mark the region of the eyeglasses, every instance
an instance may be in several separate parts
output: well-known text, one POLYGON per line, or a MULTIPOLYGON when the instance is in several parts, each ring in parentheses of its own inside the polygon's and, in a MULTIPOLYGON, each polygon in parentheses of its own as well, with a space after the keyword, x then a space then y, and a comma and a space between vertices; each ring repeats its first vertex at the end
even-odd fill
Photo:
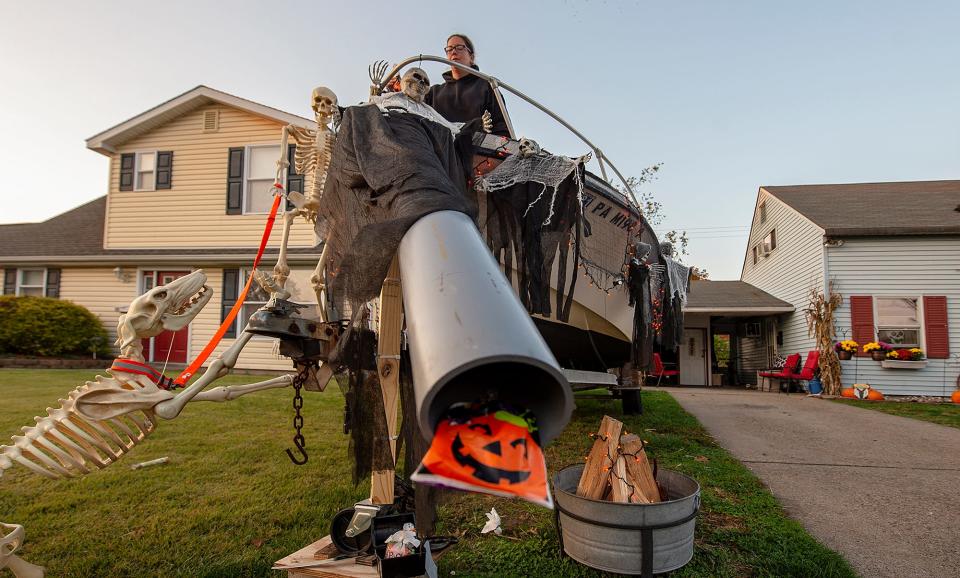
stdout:
POLYGON ((454 52, 463 52, 468 50, 467 46, 463 44, 456 44, 458 45, 449 46, 445 47, 444 50, 446 54, 451 54, 454 52))

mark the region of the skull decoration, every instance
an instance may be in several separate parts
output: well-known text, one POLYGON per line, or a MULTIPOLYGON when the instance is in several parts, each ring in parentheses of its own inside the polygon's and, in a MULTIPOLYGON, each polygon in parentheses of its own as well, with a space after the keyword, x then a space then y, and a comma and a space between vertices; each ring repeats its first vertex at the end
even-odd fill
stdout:
POLYGON ((541 153, 541 149, 537 142, 531 139, 523 138, 519 142, 519 153, 522 158, 526 158, 536 156, 541 153))
POLYGON ((337 97, 333 91, 326 87, 321 87, 314 88, 311 98, 311 105, 313 110, 318 117, 333 117, 337 107, 337 97))
POLYGON ((428 75, 423 69, 414 67, 405 72, 401 79, 402 92, 411 99, 418 103, 422 103, 426 94, 429 90, 430 82, 428 75))

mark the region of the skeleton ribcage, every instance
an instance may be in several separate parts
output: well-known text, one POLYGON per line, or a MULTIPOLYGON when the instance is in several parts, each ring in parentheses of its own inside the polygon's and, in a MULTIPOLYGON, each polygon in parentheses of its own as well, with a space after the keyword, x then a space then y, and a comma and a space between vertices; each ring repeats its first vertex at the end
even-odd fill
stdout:
POLYGON ((15 464, 19 464, 38 474, 50 478, 77 477, 108 466, 146 438, 155 429, 156 419, 152 412, 137 410, 118 417, 104 420, 93 420, 81 415, 74 409, 76 397, 94 387, 123 387, 115 379, 98 377, 98 383, 90 382, 76 389, 56 408, 47 408, 47 417, 36 417, 36 425, 22 428, 23 435, 12 437, 13 445, 0 447, 0 475, 15 464))

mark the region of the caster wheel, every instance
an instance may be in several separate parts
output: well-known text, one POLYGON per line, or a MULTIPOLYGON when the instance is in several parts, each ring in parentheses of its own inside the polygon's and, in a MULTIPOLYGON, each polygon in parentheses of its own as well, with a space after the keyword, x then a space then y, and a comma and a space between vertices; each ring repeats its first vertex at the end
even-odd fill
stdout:
POLYGON ((354 514, 354 508, 348 508, 340 511, 335 515, 331 523, 330 530, 330 535, 332 543, 336 546, 341 553, 351 555, 357 555, 368 551, 372 545, 372 541, 371 534, 369 529, 353 537, 347 537, 346 531, 354 514))

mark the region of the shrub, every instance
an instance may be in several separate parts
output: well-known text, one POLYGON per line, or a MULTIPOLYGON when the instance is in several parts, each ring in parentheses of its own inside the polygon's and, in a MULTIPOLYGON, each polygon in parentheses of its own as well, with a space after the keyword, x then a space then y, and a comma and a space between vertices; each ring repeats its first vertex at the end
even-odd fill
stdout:
POLYGON ((14 354, 44 356, 89 355, 95 352, 104 355, 110 355, 109 339, 106 331, 98 318, 88 310, 71 302, 51 298, 31 297, 0 296, 0 354, 14 354))

